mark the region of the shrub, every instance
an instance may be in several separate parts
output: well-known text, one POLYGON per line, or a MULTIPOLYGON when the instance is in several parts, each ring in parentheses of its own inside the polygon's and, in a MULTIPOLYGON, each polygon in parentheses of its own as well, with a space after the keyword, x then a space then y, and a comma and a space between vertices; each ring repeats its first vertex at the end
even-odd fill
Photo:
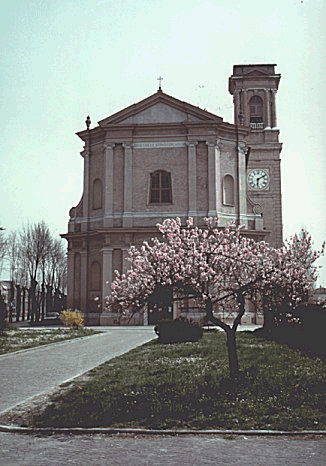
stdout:
POLYGON ((78 328, 83 326, 83 315, 79 310, 75 310, 73 311, 70 309, 63 311, 60 315, 60 319, 65 326, 67 327, 78 328))
POLYGON ((193 342, 197 341, 202 337, 203 333, 202 327, 198 324, 184 318, 180 317, 172 321, 162 321, 157 324, 154 329, 156 334, 159 336, 159 341, 162 343, 189 342, 193 342))
POLYGON ((317 354, 321 356, 326 356, 326 342, 325 338, 326 326, 326 310, 325 306, 317 304, 306 303, 299 305, 296 309, 284 308, 277 311, 274 321, 274 326, 268 329, 268 333, 263 329, 258 329, 257 335, 290 345, 312 354, 317 354))

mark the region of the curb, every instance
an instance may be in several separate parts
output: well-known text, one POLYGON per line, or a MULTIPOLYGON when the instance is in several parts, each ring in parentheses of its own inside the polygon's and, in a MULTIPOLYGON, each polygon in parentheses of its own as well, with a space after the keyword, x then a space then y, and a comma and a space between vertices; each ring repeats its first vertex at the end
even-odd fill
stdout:
POLYGON ((169 429, 165 430, 134 428, 104 428, 99 427, 91 428, 75 427, 71 428, 39 427, 22 427, 10 425, 0 425, 0 432, 7 433, 42 434, 60 434, 73 435, 96 434, 116 434, 161 435, 179 436, 194 435, 235 435, 258 436, 326 436, 326 430, 316 431, 309 430, 301 431, 287 431, 265 430, 201 430, 169 429))

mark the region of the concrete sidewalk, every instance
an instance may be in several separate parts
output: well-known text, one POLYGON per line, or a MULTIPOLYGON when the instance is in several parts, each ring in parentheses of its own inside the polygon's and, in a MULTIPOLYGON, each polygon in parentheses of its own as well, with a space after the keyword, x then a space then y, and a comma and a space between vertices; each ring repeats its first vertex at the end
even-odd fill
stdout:
POLYGON ((116 327, 112 328, 101 328, 104 333, 86 337, 57 343, 28 350, 0 356, 0 413, 6 411, 23 402, 39 394, 50 391, 61 384, 103 363, 108 360, 120 355, 156 337, 152 327, 116 327))

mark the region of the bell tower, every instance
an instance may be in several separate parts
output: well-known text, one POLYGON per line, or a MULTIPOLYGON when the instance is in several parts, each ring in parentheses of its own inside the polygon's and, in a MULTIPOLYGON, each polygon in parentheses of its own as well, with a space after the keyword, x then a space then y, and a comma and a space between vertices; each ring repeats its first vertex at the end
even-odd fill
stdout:
POLYGON ((252 130, 259 130, 272 129, 277 127, 275 96, 277 92, 281 75, 275 73, 275 65, 235 65, 233 68, 233 74, 229 79, 229 91, 234 97, 234 124, 250 126, 252 130))
POLYGON ((233 95, 234 107, 234 123, 236 127, 243 126, 250 128, 249 134, 246 139, 246 144, 250 149, 250 153, 247 159, 246 173, 247 183, 246 183, 248 206, 252 205, 256 212, 261 212, 263 228, 266 233, 266 241, 276 247, 280 247, 283 241, 282 232, 282 222, 280 154, 283 146, 279 141, 279 130, 277 129, 276 98, 281 75, 275 73, 275 64, 251 64, 249 65, 234 65, 233 73, 229 80, 229 92, 233 95))

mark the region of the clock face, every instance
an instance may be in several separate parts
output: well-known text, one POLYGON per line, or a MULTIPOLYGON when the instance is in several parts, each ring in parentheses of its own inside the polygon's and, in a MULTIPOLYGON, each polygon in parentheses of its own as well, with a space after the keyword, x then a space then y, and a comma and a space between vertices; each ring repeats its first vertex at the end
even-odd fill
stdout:
POLYGON ((247 182, 250 189, 255 190, 265 190, 269 188, 269 170, 267 169, 250 169, 247 173, 247 182))

